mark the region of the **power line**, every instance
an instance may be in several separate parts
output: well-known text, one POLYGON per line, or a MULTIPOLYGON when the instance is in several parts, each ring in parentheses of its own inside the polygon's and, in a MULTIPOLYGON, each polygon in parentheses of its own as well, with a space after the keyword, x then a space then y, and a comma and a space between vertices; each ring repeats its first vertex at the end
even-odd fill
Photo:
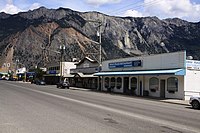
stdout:
POLYGON ((133 3, 120 8, 107 12, 109 14, 110 13, 114 13, 112 12, 118 11, 127 7, 129 7, 133 5, 135 5, 139 3, 141 3, 141 1, 140 1, 133 3))
POLYGON ((160 2, 159 0, 156 1, 156 0, 155 1, 146 3, 142 3, 139 5, 137 5, 134 7, 126 9, 116 12, 116 14, 119 14, 125 12, 123 11, 132 10, 134 9, 135 10, 142 8, 140 7, 150 7, 160 2))
POLYGON ((140 1, 136 2, 132 4, 127 5, 123 7, 119 8, 109 12, 107 13, 112 13, 119 14, 123 12, 128 10, 135 9, 136 10, 137 9, 141 9, 139 8, 146 6, 144 7, 149 7, 156 4, 160 2, 160 0, 155 0, 153 1, 149 1, 151 2, 144 3, 140 1), (128 7, 130 7, 130 8, 126 8, 128 7), (132 7, 129 6, 134 6, 132 7))

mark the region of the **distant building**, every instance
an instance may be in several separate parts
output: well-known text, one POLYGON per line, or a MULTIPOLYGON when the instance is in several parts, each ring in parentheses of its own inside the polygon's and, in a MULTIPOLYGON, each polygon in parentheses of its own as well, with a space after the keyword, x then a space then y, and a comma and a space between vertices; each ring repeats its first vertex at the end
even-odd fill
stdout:
POLYGON ((55 84, 59 82, 62 75, 63 78, 70 78, 70 81, 72 77, 73 79, 73 75, 70 74, 70 69, 72 69, 76 68, 75 62, 62 62, 62 64, 61 66, 61 63, 51 63, 47 65, 47 68, 46 75, 44 75, 45 81, 47 84, 55 84), (60 67, 62 66, 62 68, 60 67))
POLYGON ((200 61, 190 60, 186 60, 186 51, 180 51, 182 52, 166 53, 162 54, 145 56, 125 58, 103 61, 102 64, 102 71, 93 75, 102 77, 101 84, 101 91, 112 91, 118 93, 123 93, 131 95, 138 95, 143 96, 148 95, 154 97, 168 98, 183 99, 189 99, 190 96, 195 95, 200 95, 200 61))
POLYGON ((97 78, 99 77, 95 76, 94 77, 94 73, 98 72, 99 64, 97 61, 93 60, 88 57, 86 57, 80 61, 74 65, 76 65, 76 68, 70 70, 70 74, 75 75, 72 77, 74 77, 72 82, 71 85, 76 87, 80 87, 93 89, 97 89, 97 78))
POLYGON ((24 80, 25 82, 26 78, 26 70, 27 72, 26 67, 21 67, 23 68, 18 68, 16 71, 16 76, 17 80, 21 81, 24 80))

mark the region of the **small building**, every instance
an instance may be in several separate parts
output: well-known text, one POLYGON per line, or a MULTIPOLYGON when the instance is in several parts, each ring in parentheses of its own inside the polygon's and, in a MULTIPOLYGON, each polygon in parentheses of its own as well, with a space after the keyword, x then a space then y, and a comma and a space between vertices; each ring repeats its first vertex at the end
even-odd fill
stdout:
POLYGON ((186 51, 180 51, 182 52, 166 53, 162 54, 145 56, 124 58, 104 61, 102 63, 102 71, 94 75, 101 77, 101 91, 112 91, 118 93, 124 93, 130 95, 136 95, 143 96, 148 95, 154 97, 166 98, 185 99, 189 99, 190 96, 195 95, 200 95, 200 61, 190 60, 186 60, 186 51))
POLYGON ((97 89, 97 82, 98 76, 94 76, 93 74, 97 72, 98 72, 99 64, 97 61, 93 60, 88 57, 86 57, 80 61, 74 65, 76 65, 76 68, 70 70, 70 74, 74 75, 73 81, 71 85, 75 87, 79 87, 93 89, 97 89))
POLYGON ((26 67, 21 67, 23 68, 18 68, 16 71, 17 76, 17 80, 21 81, 25 81, 26 79, 26 67))
POLYGON ((62 75, 63 78, 68 78, 70 83, 71 79, 72 81, 73 75, 70 74, 70 69, 72 69, 76 68, 75 62, 62 62, 62 64, 61 66, 61 63, 51 63, 47 65, 47 71, 45 76, 44 74, 45 82, 48 84, 57 84, 60 80, 62 75), (62 68, 60 67, 62 66, 62 68))

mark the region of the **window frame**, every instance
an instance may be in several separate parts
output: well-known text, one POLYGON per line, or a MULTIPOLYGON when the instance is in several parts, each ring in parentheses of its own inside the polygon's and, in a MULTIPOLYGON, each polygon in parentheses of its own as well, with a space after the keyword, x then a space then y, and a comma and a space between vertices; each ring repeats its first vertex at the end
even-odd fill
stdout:
POLYGON ((131 89, 136 90, 138 86, 138 79, 135 77, 131 77, 130 82, 130 87, 131 89), (133 80, 134 78, 136 82, 137 83, 132 82, 133 80))
POLYGON ((149 89, 151 92, 155 92, 159 90, 159 78, 155 77, 151 77, 149 80, 149 89), (153 87, 152 88, 152 86, 153 86, 153 87))
POLYGON ((111 77, 110 80, 110 86, 111 88, 115 88, 116 86, 116 81, 115 77, 111 77), (114 80, 114 81, 111 80, 115 79, 114 80))
POLYGON ((167 79, 167 90, 170 93, 178 92, 178 83, 179 83, 179 81, 177 77, 170 77, 167 79), (174 79, 174 81, 171 80, 171 79, 174 79), (169 83, 171 83, 170 85, 169 83), (171 80, 171 81, 170 81, 171 80), (172 84, 173 83, 173 84, 172 84), (172 89, 173 88, 173 89, 172 89))
POLYGON ((121 77, 117 77, 116 82, 116 87, 117 89, 121 89, 122 87, 122 78, 121 77), (119 81, 120 78, 120 83, 119 81))
POLYGON ((105 88, 109 88, 110 77, 109 79, 109 77, 105 77, 104 82, 104 86, 105 88), (107 79, 108 79, 108 80, 107 81, 107 79))

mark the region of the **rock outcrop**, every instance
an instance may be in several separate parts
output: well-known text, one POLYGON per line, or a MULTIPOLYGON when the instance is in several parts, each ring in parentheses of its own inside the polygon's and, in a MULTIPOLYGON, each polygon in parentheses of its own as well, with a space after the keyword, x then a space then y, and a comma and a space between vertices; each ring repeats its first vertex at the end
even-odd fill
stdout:
POLYGON ((17 58, 22 63, 29 68, 36 66, 44 66, 49 62, 59 62, 60 58, 60 45, 65 45, 66 48, 64 54, 65 61, 70 61, 74 58, 82 59, 86 56, 98 60, 99 58, 99 38, 96 34, 98 30, 99 24, 101 24, 102 46, 102 54, 103 60, 124 57, 171 52, 186 50, 188 55, 192 55, 196 59, 200 59, 199 49, 200 47, 200 23, 193 23, 178 19, 179 18, 161 20, 156 17, 148 17, 138 18, 126 17, 126 18, 110 16, 97 12, 78 12, 68 9, 61 8, 57 9, 47 9, 44 7, 31 11, 23 12, 13 15, 2 13, 0 13, 0 65, 5 62, 8 58, 14 62, 17 58), (14 49, 11 56, 10 53, 11 49, 14 49))

